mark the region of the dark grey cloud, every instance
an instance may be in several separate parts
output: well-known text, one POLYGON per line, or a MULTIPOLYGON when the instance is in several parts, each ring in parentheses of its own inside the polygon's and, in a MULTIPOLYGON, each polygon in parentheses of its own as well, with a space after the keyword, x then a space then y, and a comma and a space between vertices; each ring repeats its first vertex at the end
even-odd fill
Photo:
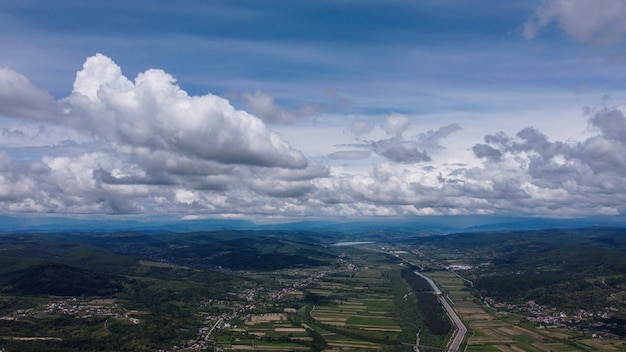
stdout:
POLYGON ((455 123, 441 127, 436 130, 430 130, 427 132, 419 135, 418 139, 423 142, 429 143, 434 143, 443 138, 445 138, 454 133, 462 129, 460 125, 455 123))
POLYGON ((610 109, 604 109, 601 111, 594 114, 590 117, 589 121, 591 125, 599 129, 601 133, 605 138, 617 141, 618 142, 626 144, 626 118, 622 110, 614 108, 610 109))
POLYGON ((317 161, 312 161, 308 163, 307 168, 294 170, 286 169, 269 169, 265 168, 249 169, 255 175, 275 179, 287 181, 309 181, 318 178, 328 177, 330 173, 329 166, 317 161))
POLYGON ((462 129, 460 125, 455 123, 441 127, 436 130, 430 130, 425 133, 420 134, 416 137, 421 147, 427 150, 431 150, 442 149, 440 142, 440 140, 445 138, 462 129))
POLYGON ((58 104, 50 94, 45 90, 34 85, 24 76, 6 67, 0 67, 0 113, 9 116, 16 116, 22 118, 41 120, 53 120, 60 114, 60 108, 58 104))
POLYGON ((142 212, 141 207, 136 203, 132 201, 129 201, 127 197, 120 197, 113 194, 103 193, 101 197, 96 200, 101 206, 103 212, 110 214, 138 214, 142 212))
POLYGON ((399 138, 392 138, 371 142, 370 145, 375 153, 392 161, 403 163, 417 163, 431 160, 431 157, 423 150, 419 150, 415 145, 415 143, 408 141, 404 141, 399 138))
POLYGON ((484 141, 489 144, 502 145, 503 145, 507 144, 510 140, 510 138, 503 132, 499 132, 493 135, 488 135, 484 137, 484 141))
POLYGON ((536 151, 543 155, 546 155, 546 153, 553 153, 558 145, 558 143, 551 143, 546 135, 531 127, 521 130, 515 135, 523 141, 520 143, 516 143, 514 148, 519 148, 519 150, 526 151, 531 150, 536 151))
MULTIPOLYGON (((410 127, 411 123, 410 118, 402 114, 393 113, 385 116, 384 120, 380 125, 385 132, 394 137, 373 141, 368 141, 362 144, 353 144, 352 147, 366 148, 391 161, 403 163, 411 163, 431 161, 432 159, 430 154, 442 149, 441 140, 462 129, 459 124, 455 123, 422 133, 413 138, 406 138, 402 135, 410 127)), ((372 131, 376 125, 365 119, 358 119, 352 123, 350 130, 357 137, 372 131)), ((366 158, 367 156, 364 152, 348 151, 341 151, 328 155, 333 159, 339 159, 354 160, 366 158)))
POLYGON ((226 191, 230 189, 235 185, 233 181, 231 176, 227 175, 210 175, 206 176, 200 176, 188 179, 188 183, 194 190, 213 191, 226 191))
POLYGON ((1 133, 2 137, 9 138, 20 138, 25 137, 25 133, 17 129, 13 129, 11 130, 7 128, 2 128, 1 133))
POLYGON ((583 163, 591 168, 595 174, 601 174, 614 173, 619 175, 626 176, 626 149, 624 144, 611 139, 598 136, 587 139, 578 145, 575 156, 583 163))
POLYGON ((330 159, 341 160, 360 160, 365 159, 371 156, 371 154, 369 151, 359 150, 353 150, 349 151, 340 151, 329 154, 328 156, 330 159))
POLYGON ((473 153, 479 158, 485 158, 492 161, 500 161, 502 158, 502 153, 498 150, 486 144, 477 144, 472 147, 473 153))
POLYGON ((571 152, 571 147, 561 142, 551 142, 545 134, 532 127, 528 127, 518 132, 514 138, 509 137, 505 134, 501 132, 494 135, 488 135, 483 138, 487 144, 477 144, 472 148, 476 156, 480 158, 486 158, 493 161, 501 160, 504 153, 509 153, 513 155, 523 152, 532 152, 542 159, 548 160, 558 155, 569 155, 571 152))

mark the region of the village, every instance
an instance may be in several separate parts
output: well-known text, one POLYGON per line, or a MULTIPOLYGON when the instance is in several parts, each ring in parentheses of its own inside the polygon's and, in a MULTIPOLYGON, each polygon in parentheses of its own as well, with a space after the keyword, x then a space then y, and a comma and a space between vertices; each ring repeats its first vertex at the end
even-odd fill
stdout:
MULTIPOLYGON (((246 331, 234 323, 238 321, 247 322, 257 320, 281 320, 285 319, 284 313, 293 313, 296 309, 289 307, 280 308, 275 312, 268 307, 273 307, 276 302, 290 295, 301 298, 303 294, 302 290, 318 280, 338 272, 338 270, 323 270, 312 272, 307 272, 303 270, 291 270, 286 273, 281 273, 281 277, 286 275, 301 277, 291 282, 283 281, 286 286, 276 291, 267 292, 262 289, 247 289, 237 294, 240 301, 230 301, 209 299, 201 303, 203 308, 218 307, 226 312, 216 315, 208 314, 204 316, 204 325, 199 329, 196 337, 187 341, 180 346, 176 346, 171 350, 178 351, 194 351, 207 349, 216 342, 211 338, 211 334, 217 329, 227 329, 244 332, 246 331), (254 314, 262 311, 269 311, 266 313, 254 314)), ((345 265, 345 271, 352 271, 358 269, 355 265, 340 258, 339 263, 345 265)), ((278 276, 279 273, 272 273, 278 276)))
MULTIPOLYGON (((572 310, 568 312, 547 306, 538 304, 534 300, 530 300, 521 304, 517 304, 498 302, 490 297, 484 297, 483 302, 488 307, 497 310, 498 314, 503 314, 516 313, 525 316, 525 319, 536 324, 538 328, 545 328, 566 327, 572 330, 585 330, 589 327, 593 327, 593 330, 601 331, 604 328, 617 328, 617 323, 609 321, 611 314, 618 310, 613 307, 606 307, 601 311, 592 312, 582 309, 572 310)), ((614 334, 606 333, 606 337, 616 337, 614 334)))

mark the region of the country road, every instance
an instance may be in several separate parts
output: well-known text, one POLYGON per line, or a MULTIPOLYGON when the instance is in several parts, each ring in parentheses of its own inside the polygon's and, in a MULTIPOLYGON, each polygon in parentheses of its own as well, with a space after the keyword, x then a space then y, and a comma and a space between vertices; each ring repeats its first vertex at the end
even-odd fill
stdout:
POLYGON ((458 350, 467 332, 466 326, 464 325, 459 317, 444 296, 441 291, 431 278, 428 277, 417 271, 414 271, 415 274, 423 278, 428 281, 437 296, 456 327, 456 331, 449 344, 447 351, 452 352, 460 351, 458 350))

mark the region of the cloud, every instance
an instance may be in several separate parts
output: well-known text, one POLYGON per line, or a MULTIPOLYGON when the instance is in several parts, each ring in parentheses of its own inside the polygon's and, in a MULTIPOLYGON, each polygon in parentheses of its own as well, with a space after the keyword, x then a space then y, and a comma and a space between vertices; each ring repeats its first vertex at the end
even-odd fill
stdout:
POLYGON ((368 151, 358 150, 352 150, 350 151, 340 151, 329 154, 328 156, 330 159, 341 160, 360 160, 368 158, 372 154, 368 151))
POLYGON ((579 144, 576 150, 581 161, 588 165, 596 175, 611 174, 626 178, 626 118, 623 105, 616 107, 603 109, 592 114, 589 118, 589 123, 599 131, 600 135, 591 137, 579 144))
POLYGON ((389 139, 385 139, 373 142, 370 145, 377 154, 395 162, 408 163, 414 163, 426 161, 430 161, 431 159, 429 155, 424 151, 417 148, 413 142, 405 141, 400 138, 391 138, 389 139))
POLYGON ((394 135, 400 137, 404 131, 408 128, 410 122, 408 117, 401 114, 393 113, 385 116, 385 122, 383 126, 386 133, 390 135, 394 135))
POLYGON ((485 158, 492 161, 500 161, 502 158, 502 153, 498 150, 486 144, 477 144, 471 148, 475 155, 479 158, 485 158))
POLYGON ((351 106, 352 106, 352 102, 347 98, 346 98, 340 94, 335 90, 331 88, 327 88, 324 90, 324 94, 330 97, 335 100, 336 104, 341 108, 347 108, 351 106))
POLYGON ((172 185, 176 182, 166 174, 163 173, 147 174, 142 170, 137 170, 137 172, 122 174, 119 171, 114 174, 110 171, 99 169, 93 171, 93 177, 105 184, 112 185, 172 185))
POLYGON ((98 54, 86 59, 82 70, 78 71, 71 95, 59 102, 54 101, 48 93, 32 84, 23 76, 9 69, 0 69, 0 112, 10 116, 55 123, 85 131, 112 144, 120 151, 126 153, 139 153, 143 150, 169 152, 182 156, 215 161, 219 163, 253 165, 266 167, 305 168, 308 162, 302 153, 294 149, 275 133, 267 129, 260 119, 243 111, 236 110, 227 100, 214 95, 190 96, 176 85, 173 77, 161 70, 151 69, 139 74, 133 83, 123 75, 120 67, 104 55, 98 54))
POLYGON ((307 195, 315 190, 315 186, 309 182, 287 182, 279 180, 274 180, 265 178, 253 180, 251 182, 252 189, 259 193, 268 195, 275 198, 299 198, 307 195))
MULTIPOLYGON (((605 108, 589 115, 589 122, 599 133, 579 142, 573 141, 566 142, 552 141, 545 135, 536 129, 531 127, 519 131, 514 138, 502 133, 485 136, 485 144, 477 144, 472 148, 476 156, 493 162, 480 171, 496 170, 501 174, 507 176, 512 187, 505 187, 511 190, 515 188, 527 195, 527 201, 511 192, 506 192, 511 198, 508 207, 519 209, 529 208, 532 204, 543 208, 546 213, 569 213, 584 214, 585 210, 589 213, 615 214, 621 209, 620 202, 626 200, 626 195, 622 190, 626 185, 626 118, 621 107, 605 108)), ((472 177, 487 179, 486 175, 477 174, 472 177)), ((502 193, 503 189, 499 188, 497 193, 502 193)))
POLYGON ((0 113, 9 116, 17 116, 23 118, 43 120, 48 120, 51 116, 55 116, 59 114, 59 107, 53 97, 46 91, 34 85, 24 76, 6 67, 0 67, 0 113))
POLYGON ((604 137, 619 142, 623 144, 626 143, 626 119, 623 110, 619 108, 613 108, 611 109, 604 109, 590 117, 589 121, 591 125, 599 129, 604 137))
POLYGON ((458 131, 462 129, 460 125, 456 123, 454 123, 441 127, 436 130, 430 130, 425 133, 419 134, 417 138, 421 147, 427 150, 432 150, 441 149, 440 140, 445 138, 458 131))
POLYGON ((24 173, 20 166, 14 163, 6 152, 0 151, 0 203, 16 204, 21 202, 28 197, 36 187, 36 184, 30 179, 24 176, 24 173))
POLYGON ((294 111, 277 106, 275 103, 274 97, 267 93, 258 90, 253 93, 243 93, 241 97, 245 105, 247 105, 252 111, 256 115, 265 121, 271 123, 279 123, 288 124, 293 123, 305 117, 313 115, 316 111, 314 107, 310 105, 305 106, 298 111, 294 111))
MULTIPOLYGON (((348 146, 371 149, 374 153, 391 161, 402 163, 418 163, 431 161, 432 159, 430 154, 444 148, 439 141, 447 137, 462 128, 456 123, 444 126, 436 130, 430 130, 412 139, 406 139, 402 135, 410 124, 408 117, 398 114, 391 114, 386 116, 385 122, 382 126, 388 134, 396 135, 395 137, 373 141, 369 141, 359 144, 345 145, 348 146)), ((369 154, 353 152, 339 152, 331 154, 330 157, 337 159, 365 158, 369 154)))
MULTIPOLYGON (((384 139, 373 141, 367 141, 357 144, 347 144, 339 145, 339 147, 347 147, 369 149, 376 154, 390 161, 400 163, 418 163, 432 160, 430 156, 425 150, 419 149, 415 141, 407 140, 400 137, 394 137, 392 138, 384 139)), ((356 160, 365 159, 371 155, 369 151, 340 151, 329 154, 329 158, 333 159, 356 160)))
POLYGON ((371 132, 374 129, 375 125, 364 119, 358 119, 351 124, 350 128, 350 132, 355 135, 358 136, 371 132))
POLYGON ((146 149, 152 151, 166 151, 203 160, 210 160, 225 164, 242 164, 269 167, 304 168, 307 164, 306 157, 292 148, 274 132, 269 131, 258 117, 236 110, 225 99, 209 94, 201 96, 190 96, 176 85, 173 77, 161 70, 151 69, 139 74, 133 83, 123 76, 119 67, 109 58, 99 54, 87 59, 82 70, 78 72, 73 92, 65 101, 70 115, 76 116, 75 120, 81 120, 77 127, 84 128, 116 145, 120 151, 134 153, 146 149))
POLYGON ((286 169, 265 169, 257 168, 252 171, 258 176, 259 176, 287 181, 301 181, 306 180, 306 181, 322 177, 327 177, 329 174, 329 169, 327 165, 317 161, 310 161, 306 168, 294 170, 286 169))
POLYGON ((11 129, 6 128, 2 128, 1 133, 2 137, 9 138, 21 138, 25 136, 25 134, 24 132, 17 129, 9 130, 11 129))
POLYGON ((525 22, 523 34, 526 39, 532 39, 536 37, 541 29, 556 21, 561 29, 577 41, 588 43, 609 44, 614 44, 622 41, 626 32, 626 3, 621 0, 606 0, 602 1, 586 0, 544 0, 531 17, 525 22))
POLYGON ((25 155, 24 161, 13 161, 14 155, 2 151, 0 161, 1 209, 6 212, 38 212, 67 213, 222 212, 226 209, 248 209, 253 204, 278 204, 273 198, 304 196, 316 188, 310 180, 328 176, 329 171, 326 165, 310 160, 293 148, 276 133, 268 129, 259 118, 231 106, 227 100, 211 94, 191 96, 177 85, 173 77, 162 70, 152 69, 140 73, 131 81, 123 75, 121 68, 106 56, 98 54, 87 59, 76 75, 72 92, 68 97, 57 101, 46 92, 15 71, 4 69, 0 72, 0 90, 1 112, 14 127, 2 127, 1 132, 4 137, 39 143, 48 139, 54 144, 35 148, 25 145, 11 152, 25 155))

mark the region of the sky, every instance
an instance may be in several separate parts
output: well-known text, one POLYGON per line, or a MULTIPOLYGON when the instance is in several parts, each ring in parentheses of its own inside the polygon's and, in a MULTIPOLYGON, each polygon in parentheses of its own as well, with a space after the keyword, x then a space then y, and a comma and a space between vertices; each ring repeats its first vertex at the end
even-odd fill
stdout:
POLYGON ((626 2, 619 0, 536 0, 532 1, 390 0, 243 1, 239 0, 136 1, 4 0, 0 3, 0 216, 54 215, 107 218, 146 217, 247 219, 261 222, 336 218, 412 218, 428 215, 484 215, 567 218, 626 214, 626 2))

